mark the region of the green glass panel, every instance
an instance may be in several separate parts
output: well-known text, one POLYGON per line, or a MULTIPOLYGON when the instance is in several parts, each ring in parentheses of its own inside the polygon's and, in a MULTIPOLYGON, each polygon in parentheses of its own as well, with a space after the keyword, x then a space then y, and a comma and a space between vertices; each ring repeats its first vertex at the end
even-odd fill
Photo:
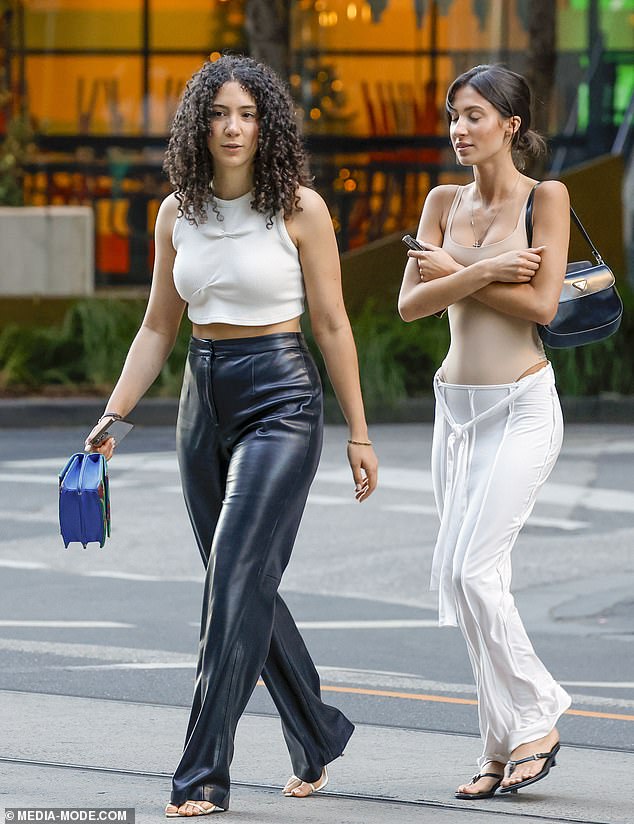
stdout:
POLYGON ((619 65, 616 71, 616 80, 614 94, 614 107, 615 113, 614 122, 616 126, 622 123, 624 114, 628 107, 634 90, 634 65, 619 65))
POLYGON ((577 124, 578 131, 583 132, 587 131, 589 120, 589 91, 587 82, 579 85, 578 94, 578 119, 577 124))

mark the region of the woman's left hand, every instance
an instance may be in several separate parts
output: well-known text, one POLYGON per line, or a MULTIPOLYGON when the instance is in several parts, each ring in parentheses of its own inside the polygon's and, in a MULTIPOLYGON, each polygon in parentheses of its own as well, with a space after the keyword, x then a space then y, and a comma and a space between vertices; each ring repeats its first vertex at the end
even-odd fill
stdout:
POLYGON ((350 465, 355 483, 355 497, 360 503, 368 498, 376 488, 378 479, 378 460, 373 448, 371 445, 348 444, 347 449, 348 460, 350 465))
POLYGON ((457 271, 461 268, 451 256, 442 248, 426 242, 422 242, 425 251, 410 250, 407 255, 417 261, 420 276, 422 281, 430 281, 453 273, 457 271))

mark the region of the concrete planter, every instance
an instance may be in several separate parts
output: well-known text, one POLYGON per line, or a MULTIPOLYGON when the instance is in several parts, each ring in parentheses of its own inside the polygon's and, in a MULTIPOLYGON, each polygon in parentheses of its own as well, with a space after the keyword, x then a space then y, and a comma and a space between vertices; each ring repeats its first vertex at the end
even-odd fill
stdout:
POLYGON ((94 245, 93 212, 89 206, 43 206, 39 207, 0 207, 0 296, 76 296, 89 295, 94 292, 94 245))

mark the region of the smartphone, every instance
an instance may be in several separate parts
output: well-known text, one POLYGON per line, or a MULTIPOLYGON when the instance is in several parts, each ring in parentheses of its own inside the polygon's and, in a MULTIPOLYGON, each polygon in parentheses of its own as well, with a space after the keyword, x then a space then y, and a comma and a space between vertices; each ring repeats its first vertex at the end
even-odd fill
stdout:
POLYGON ((407 234, 402 237, 402 242, 406 244, 409 248, 413 250, 424 251, 424 248, 420 242, 409 234, 407 234))
MULTIPOLYGON (((406 244, 410 249, 421 251, 425 251, 423 247, 420 242, 409 234, 407 234, 402 237, 402 242, 406 244)), ((444 309, 434 313, 435 316, 441 318, 445 314, 446 310, 444 309)))
POLYGON ((99 446, 105 442, 110 437, 114 438, 118 446, 126 435, 132 430, 134 424, 129 421, 115 419, 117 420, 106 420, 90 441, 90 446, 99 446))

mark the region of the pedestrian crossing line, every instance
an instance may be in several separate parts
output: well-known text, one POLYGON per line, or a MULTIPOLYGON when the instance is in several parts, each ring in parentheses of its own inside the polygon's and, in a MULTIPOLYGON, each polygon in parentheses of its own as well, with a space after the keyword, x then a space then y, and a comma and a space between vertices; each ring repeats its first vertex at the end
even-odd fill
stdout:
MULTIPOLYGON (((542 504, 563 506, 573 509, 578 507, 601 512, 620 512, 630 514, 634 513, 634 491, 561 483, 548 480, 545 485, 546 492, 542 497, 542 504)), ((111 486, 122 488, 142 486, 146 483, 140 473, 151 472, 156 476, 162 474, 167 476, 178 472, 175 452, 160 452, 150 455, 143 453, 128 453, 116 457, 117 477, 111 479, 111 486), (121 472, 131 472, 130 477, 122 477, 121 472)), ((57 481, 55 476, 67 460, 67 455, 56 458, 4 461, 0 461, 0 483, 25 483, 55 485, 57 481), (42 470, 51 470, 51 475, 42 474, 42 470)), ((398 466, 382 467, 381 476, 381 488, 401 491, 434 493, 430 470, 398 466)), ((332 494, 333 485, 350 485, 349 469, 339 468, 323 463, 315 479, 317 484, 327 484, 330 495, 324 497, 340 499, 332 494)), ((584 528, 584 522, 565 519, 554 519, 560 524, 557 528, 571 531, 584 528)), ((167 485, 156 487, 162 491, 181 492, 181 485, 167 485)), ((549 522, 538 524, 539 517, 532 520, 533 525, 549 526, 549 522)), ((314 494, 312 503, 319 503, 318 494, 314 494)), ((429 506, 424 508, 435 511, 435 507, 429 506)))
MULTIPOLYGON (((533 514, 527 522, 527 527, 540 527, 552 529, 557 529, 565 531, 575 531, 584 529, 590 526, 590 522, 573 520, 565 518, 553 518, 533 514)), ((413 504, 391 504, 381 508, 386 511, 420 515, 430 515, 437 516, 437 508, 431 505, 413 504)))
POLYGON ((634 689, 634 681, 612 682, 582 681, 559 681, 560 685, 566 687, 598 688, 601 689, 626 689, 630 690, 634 689))
MULTIPOLYGON (((386 629, 421 628, 438 628, 438 619, 386 619, 384 620, 361 620, 327 621, 297 621, 296 624, 299 630, 323 630, 386 629)), ((189 626, 199 627, 199 622, 189 622, 189 626)))
POLYGON ((37 523, 58 524, 58 514, 51 513, 47 514, 42 512, 10 510, 0 510, 0 520, 9 520, 17 522, 32 523, 37 523))
POLYGON ((103 628, 110 629, 135 628, 134 624, 108 621, 82 620, 0 620, 0 627, 5 628, 70 628, 74 629, 78 628, 99 629, 103 628))
MULTIPOLYGON (((14 473, 0 472, 0 482, 4 482, 13 484, 18 483, 23 483, 43 485, 53 488, 56 488, 58 484, 58 478, 54 475, 43 475, 39 473, 14 473)), ((110 485, 116 488, 131 487, 135 487, 139 486, 139 481, 137 478, 127 479, 119 477, 113 479, 110 477, 110 485)))
POLYGON ((41 570, 50 569, 50 566, 41 562, 29 561, 24 561, 9 559, 0 559, 0 567, 16 569, 31 570, 41 570))
POLYGON ((309 630, 341 630, 364 629, 391 629, 414 628, 438 628, 438 619, 386 619, 384 620, 359 620, 337 621, 298 621, 296 626, 300 629, 309 630))

